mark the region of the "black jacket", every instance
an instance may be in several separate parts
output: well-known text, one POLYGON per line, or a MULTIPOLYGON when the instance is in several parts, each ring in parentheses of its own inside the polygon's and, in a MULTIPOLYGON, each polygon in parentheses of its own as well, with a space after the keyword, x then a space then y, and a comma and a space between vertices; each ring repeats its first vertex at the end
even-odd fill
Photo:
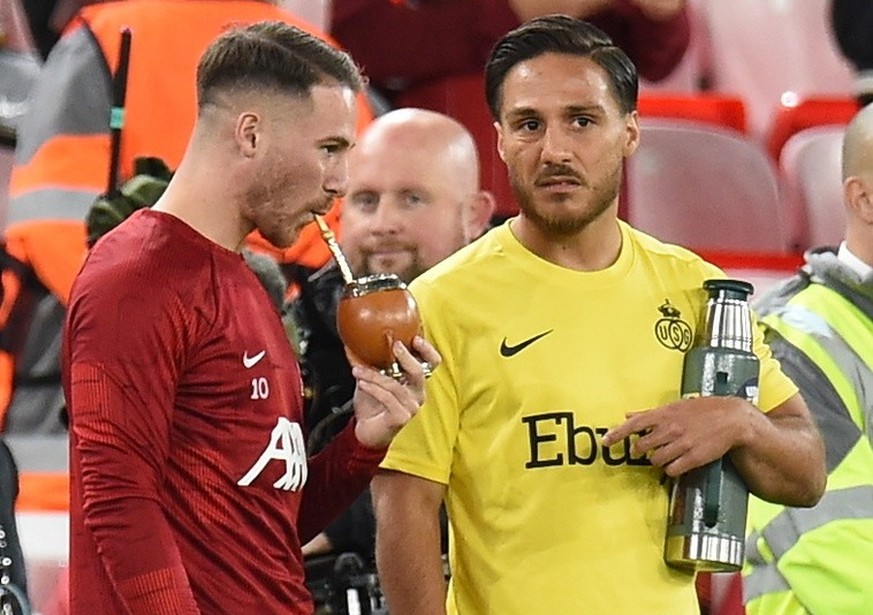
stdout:
POLYGON ((14 507, 18 494, 18 471, 11 453, 5 442, 0 437, 0 528, 3 532, 0 536, 0 601, 6 597, 3 592, 2 581, 5 572, 9 574, 11 584, 15 586, 19 592, 26 596, 26 579, 24 561, 20 545, 14 513, 14 507), (11 557, 11 564, 8 570, 4 570, 2 562, 4 557, 11 557))

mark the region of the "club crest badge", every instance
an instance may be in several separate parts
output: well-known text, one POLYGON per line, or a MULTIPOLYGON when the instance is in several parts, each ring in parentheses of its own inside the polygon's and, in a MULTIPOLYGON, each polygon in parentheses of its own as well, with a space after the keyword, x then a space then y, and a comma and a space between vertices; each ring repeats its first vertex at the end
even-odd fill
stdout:
POLYGON ((662 316, 655 324, 654 331, 657 340, 668 349, 684 352, 690 348, 693 340, 693 331, 691 327, 686 321, 682 320, 680 311, 666 299, 665 303, 657 308, 662 316))

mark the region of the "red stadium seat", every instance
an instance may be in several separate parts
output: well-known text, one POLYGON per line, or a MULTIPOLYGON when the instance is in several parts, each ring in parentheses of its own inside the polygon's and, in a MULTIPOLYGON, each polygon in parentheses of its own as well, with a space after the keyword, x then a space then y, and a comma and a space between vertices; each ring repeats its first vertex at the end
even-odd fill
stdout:
POLYGON ((638 111, 642 118, 664 118, 683 119, 728 127, 743 133, 747 131, 746 107, 744 101, 736 96, 713 94, 673 94, 653 92, 641 92, 638 103, 638 111))
POLYGON ((801 100, 797 105, 780 105, 774 113, 767 139, 767 148, 774 161, 778 161, 783 147, 792 135, 804 129, 821 125, 846 125, 860 109, 857 101, 847 95, 846 97, 812 97, 801 100))
POLYGON ((790 208, 792 223, 800 232, 803 248, 824 245, 837 246, 845 234, 845 213, 842 194, 841 152, 844 127, 839 125, 816 126, 799 131, 786 142, 782 150, 779 162, 780 171, 784 179, 786 201, 790 208))
POLYGON ((751 138, 735 130, 701 123, 653 118, 640 120, 641 138, 639 149, 627 162, 629 220, 636 227, 664 241, 680 244, 698 251, 770 254, 789 254, 793 248, 794 238, 790 237, 783 223, 784 215, 780 199, 778 172, 763 147, 751 138))
POLYGON ((774 111, 782 100, 794 100, 817 96, 841 96, 853 90, 854 70, 838 51, 830 30, 828 14, 831 0, 776 1, 746 0, 696 0, 696 4, 708 33, 712 91, 741 96, 748 109, 749 133, 760 139, 765 139, 774 111))
POLYGON ((743 598, 742 576, 738 573, 725 574, 723 579, 718 579, 725 585, 721 602, 711 610, 712 615, 745 615, 746 613, 742 600, 743 598))

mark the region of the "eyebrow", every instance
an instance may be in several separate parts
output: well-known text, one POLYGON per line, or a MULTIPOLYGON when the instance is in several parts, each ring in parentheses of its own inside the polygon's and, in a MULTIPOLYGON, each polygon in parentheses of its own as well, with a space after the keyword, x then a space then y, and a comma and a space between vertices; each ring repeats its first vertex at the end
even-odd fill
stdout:
MULTIPOLYGON (((574 115, 586 113, 593 113, 602 114, 606 112, 605 107, 597 103, 586 105, 571 105, 564 108, 563 112, 568 115, 574 115)), ((507 112, 506 119, 510 120, 528 117, 538 117, 542 116, 542 112, 532 107, 521 107, 507 112)))
POLYGON ((605 113, 605 106, 598 104, 591 104, 589 105, 571 105, 565 109, 571 114, 590 113, 605 113))
POLYGON ((346 198, 353 198, 361 196, 379 195, 381 193, 379 191, 368 187, 361 187, 347 192, 346 198))
POLYGON ((541 115, 540 112, 533 108, 529 107, 520 107, 507 112, 506 117, 509 120, 525 117, 537 116, 541 115))

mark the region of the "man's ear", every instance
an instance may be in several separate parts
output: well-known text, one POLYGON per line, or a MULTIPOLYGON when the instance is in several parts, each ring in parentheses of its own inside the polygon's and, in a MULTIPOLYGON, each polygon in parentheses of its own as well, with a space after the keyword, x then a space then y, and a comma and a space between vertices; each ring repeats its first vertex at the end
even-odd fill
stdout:
POLYGON ((845 181, 843 185, 843 192, 846 205, 850 211, 850 215, 860 219, 867 224, 873 224, 873 191, 871 186, 862 178, 858 176, 850 176, 845 181))
POLYGON ((262 120, 258 114, 253 112, 244 112, 239 115, 236 122, 234 135, 236 144, 240 151, 244 156, 249 158, 254 157, 261 138, 262 120))
POLYGON ((491 218, 495 210, 495 200, 491 192, 481 190, 470 196, 465 207, 463 222, 463 227, 466 241, 469 242, 483 234, 490 224, 491 218))
POLYGON ((635 152, 639 145, 640 139, 640 133, 638 113, 637 111, 633 111, 627 116, 626 135, 626 141, 623 150, 623 156, 626 158, 630 156, 635 152))

